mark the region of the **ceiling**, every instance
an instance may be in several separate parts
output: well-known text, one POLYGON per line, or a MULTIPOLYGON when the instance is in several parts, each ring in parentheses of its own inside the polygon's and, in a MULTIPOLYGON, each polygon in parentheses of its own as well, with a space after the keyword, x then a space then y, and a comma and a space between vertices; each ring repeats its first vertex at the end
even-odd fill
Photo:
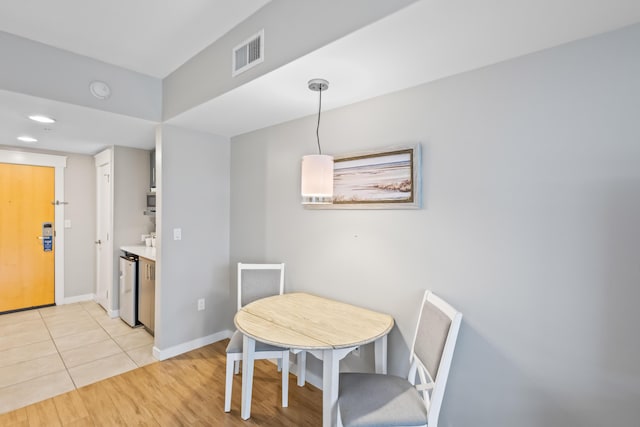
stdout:
POLYGON ((120 0, 98 1, 76 0, 21 0, 17 1, 4 1, 0 6, 0 30, 55 47, 155 77, 164 78, 169 74, 266 4, 270 0, 120 0))
MULTIPOLYGON (((248 83, 169 120, 170 124, 227 136, 232 136, 312 114, 317 110, 317 94, 309 91, 306 84, 310 78, 321 77, 330 80, 330 89, 323 97, 323 109, 330 109, 431 81, 640 22, 640 2, 635 0, 420 0, 404 9, 248 83)), ((15 34, 154 76, 164 76, 263 5, 266 1, 192 0, 177 2, 166 0, 113 1, 100 4, 83 0, 25 0, 0 4, 0 30, 15 34), (194 31, 216 18, 227 25, 218 33, 194 31), (169 47, 159 52, 157 43, 167 43, 169 47)), ((27 132, 24 116, 40 108, 57 118, 58 122, 47 130, 40 125, 31 130, 44 136, 36 147, 71 152, 94 153, 106 145, 114 144, 148 148, 153 147, 153 122, 0 90, 0 141, 15 141, 16 132, 27 132)))
POLYGON ((146 149, 153 148, 156 122, 120 115, 86 107, 0 90, 0 146, 7 140, 13 145, 20 144, 24 147, 83 154, 95 154, 111 144, 146 149), (45 113, 58 121, 52 125, 44 125, 31 121, 27 117, 35 113, 45 113), (38 139, 38 143, 21 143, 15 140, 20 135, 28 135, 38 139))

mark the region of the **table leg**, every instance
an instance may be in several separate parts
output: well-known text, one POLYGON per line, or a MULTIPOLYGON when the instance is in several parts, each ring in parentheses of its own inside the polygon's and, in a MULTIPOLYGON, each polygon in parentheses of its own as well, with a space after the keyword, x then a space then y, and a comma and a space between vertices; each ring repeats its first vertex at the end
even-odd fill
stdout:
POLYGON ((246 420, 246 419, 250 418, 252 393, 252 385, 254 366, 255 340, 245 335, 243 337, 243 353, 242 376, 242 391, 241 414, 242 419, 246 420))
POLYGON ((334 427, 337 422, 337 408, 338 392, 339 370, 339 361, 340 359, 333 349, 327 349, 323 351, 323 427, 334 427))
POLYGON ((297 385, 302 388, 306 382, 306 351, 302 351, 298 353, 297 358, 298 370, 297 385))
POLYGON ((375 341, 375 369, 376 373, 387 374, 387 335, 383 336, 375 341))

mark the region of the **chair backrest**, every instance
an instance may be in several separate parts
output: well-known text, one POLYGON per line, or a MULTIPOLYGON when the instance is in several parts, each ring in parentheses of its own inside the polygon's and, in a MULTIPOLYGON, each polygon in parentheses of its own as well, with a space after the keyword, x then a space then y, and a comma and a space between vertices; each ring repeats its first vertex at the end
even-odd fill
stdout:
POLYGON ((437 426, 438 419, 462 317, 461 313, 430 291, 425 291, 418 320, 411 351, 411 367, 408 378, 411 383, 416 384, 416 373, 420 382, 415 387, 422 392, 428 415, 428 427, 437 426))
POLYGON ((284 289, 284 263, 278 264, 256 264, 238 263, 237 279, 238 293, 237 306, 238 310, 245 305, 251 302, 264 297, 282 294, 284 289))

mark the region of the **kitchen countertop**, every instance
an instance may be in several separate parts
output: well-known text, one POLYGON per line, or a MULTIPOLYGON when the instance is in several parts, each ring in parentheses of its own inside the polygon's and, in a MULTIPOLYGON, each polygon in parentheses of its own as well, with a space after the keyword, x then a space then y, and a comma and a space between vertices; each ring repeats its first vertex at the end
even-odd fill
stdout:
POLYGON ((151 260, 155 262, 156 258, 156 247, 149 247, 142 245, 135 245, 133 246, 122 246, 119 248, 123 251, 134 254, 147 259, 151 260))

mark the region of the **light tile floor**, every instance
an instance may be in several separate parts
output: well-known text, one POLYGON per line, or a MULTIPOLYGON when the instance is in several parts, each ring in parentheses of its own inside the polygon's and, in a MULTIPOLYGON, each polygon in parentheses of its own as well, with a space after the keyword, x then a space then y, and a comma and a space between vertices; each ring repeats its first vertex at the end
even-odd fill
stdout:
POLYGON ((142 328, 132 328, 118 318, 110 319, 104 309, 95 302, 91 301, 0 315, 0 413, 7 412, 128 371, 156 361, 152 355, 153 337, 142 328))

